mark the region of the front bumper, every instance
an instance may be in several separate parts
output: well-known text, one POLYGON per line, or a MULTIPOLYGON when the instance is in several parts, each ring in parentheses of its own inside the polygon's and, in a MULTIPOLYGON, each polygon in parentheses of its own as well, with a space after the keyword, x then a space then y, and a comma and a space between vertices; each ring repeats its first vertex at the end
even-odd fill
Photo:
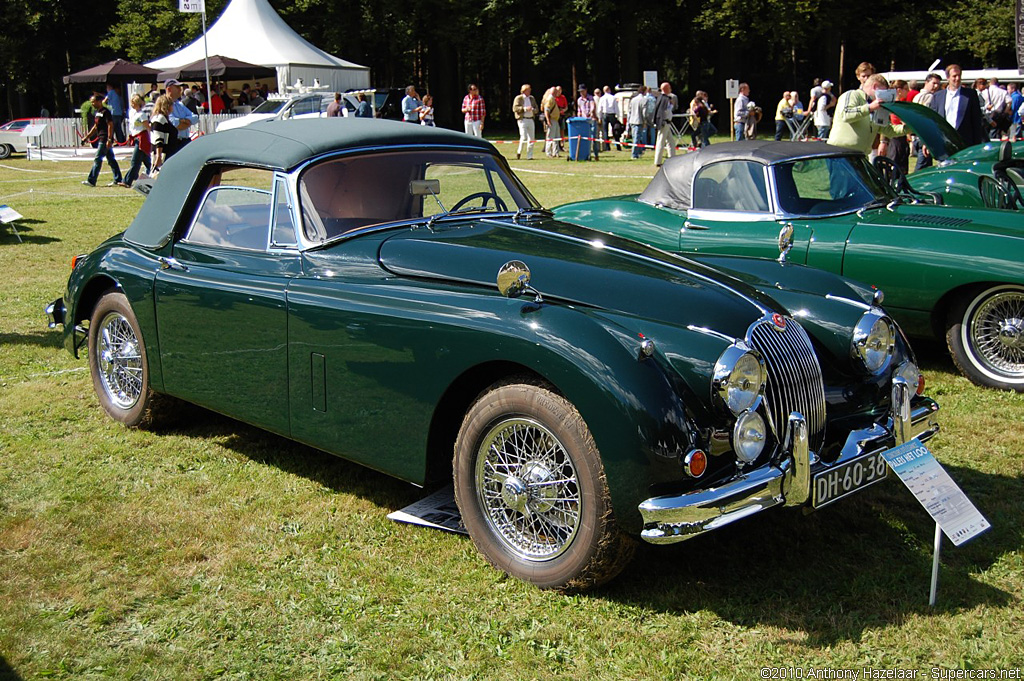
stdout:
POLYGON ((65 322, 65 316, 66 310, 63 298, 58 298, 45 307, 44 311, 47 316, 48 324, 49 328, 54 328, 59 324, 63 325, 65 322))
POLYGON ((884 422, 850 432, 837 460, 829 464, 822 462, 809 450, 806 421, 797 411, 790 414, 785 443, 777 460, 771 464, 736 476, 716 487, 675 495, 655 497, 642 502, 639 507, 644 522, 643 539, 654 544, 676 543, 726 525, 773 506, 806 506, 811 498, 811 483, 815 474, 865 455, 886 450, 915 438, 925 441, 938 432, 938 403, 927 397, 912 397, 913 391, 905 381, 896 378, 893 387, 893 409, 884 422))

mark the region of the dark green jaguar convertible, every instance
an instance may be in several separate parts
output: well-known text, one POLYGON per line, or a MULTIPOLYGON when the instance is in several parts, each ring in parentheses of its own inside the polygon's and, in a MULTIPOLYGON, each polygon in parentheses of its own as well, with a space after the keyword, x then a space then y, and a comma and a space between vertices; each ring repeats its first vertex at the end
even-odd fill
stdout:
POLYGON ((458 133, 376 120, 319 119, 260 124, 199 138, 169 160, 132 225, 75 262, 65 295, 47 307, 52 324, 63 324, 67 349, 86 353, 99 403, 111 417, 131 427, 153 426, 177 398, 198 404, 423 486, 452 480, 464 523, 478 549, 497 567, 544 588, 578 589, 605 582, 624 568, 637 536, 657 544, 685 540, 774 506, 821 508, 886 477, 882 451, 914 438, 927 439, 937 431, 937 405, 922 393, 924 383, 907 342, 872 290, 824 272, 763 259, 723 258, 704 264, 550 218, 487 142, 458 133))
POLYGON ((742 142, 717 144, 667 161, 642 194, 568 204, 554 210, 560 219, 627 237, 675 253, 778 257, 781 233, 788 233, 786 259, 850 277, 884 290, 886 308, 911 336, 945 338, 954 362, 967 377, 981 385, 1024 391, 1024 223, 1019 212, 923 204, 896 193, 860 153, 817 142, 742 142))

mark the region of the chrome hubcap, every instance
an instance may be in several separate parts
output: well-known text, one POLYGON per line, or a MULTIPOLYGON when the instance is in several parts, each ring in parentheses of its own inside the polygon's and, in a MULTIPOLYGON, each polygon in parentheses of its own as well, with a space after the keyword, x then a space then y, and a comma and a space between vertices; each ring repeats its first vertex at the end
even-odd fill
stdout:
POLYGON ((130 409, 137 403, 142 393, 142 382, 143 374, 142 359, 138 340, 132 326, 124 316, 116 312, 111 312, 101 320, 96 351, 97 355, 99 374, 104 391, 113 404, 122 409, 130 409))
POLYGON ((574 464, 563 446, 549 430, 532 419, 514 418, 501 421, 486 434, 478 449, 475 470, 475 480, 478 498, 488 524, 498 538, 516 555, 527 560, 540 562, 555 558, 568 548, 580 527, 582 501, 574 464))
POLYGON ((970 322, 970 341, 977 354, 979 360, 994 372, 1008 378, 1019 379, 1024 378, 1024 293, 1014 290, 999 293, 985 300, 979 305, 970 322))

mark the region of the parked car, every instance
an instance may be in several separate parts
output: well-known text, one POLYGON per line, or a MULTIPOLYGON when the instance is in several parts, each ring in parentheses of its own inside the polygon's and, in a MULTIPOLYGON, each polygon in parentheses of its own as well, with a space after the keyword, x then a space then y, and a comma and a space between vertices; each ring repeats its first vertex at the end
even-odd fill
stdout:
POLYGON ((244 127, 260 121, 279 120, 289 120, 298 118, 319 117, 325 115, 328 104, 333 101, 333 93, 319 92, 288 96, 277 96, 273 95, 248 114, 235 118, 223 121, 216 126, 217 132, 244 127))
POLYGON ((654 543, 679 542, 774 506, 821 508, 885 477, 884 449, 937 432, 937 404, 926 396, 911 348, 872 290, 834 275, 776 261, 725 257, 703 264, 550 218, 488 142, 451 131, 386 121, 321 119, 266 123, 200 138, 167 161, 149 196, 128 228, 75 261, 65 294, 46 308, 52 325, 63 324, 66 348, 86 353, 98 402, 112 418, 131 427, 152 425, 171 396, 195 403, 422 486, 452 479, 464 524, 480 552, 498 568, 541 587, 573 589, 601 584, 623 569, 637 536, 654 543))
POLYGON ((896 175, 890 179, 898 189, 910 189, 940 197, 943 204, 949 205, 1017 210, 1024 211, 1024 142, 988 142, 968 147, 954 128, 940 114, 927 107, 907 102, 890 102, 882 106, 899 117, 920 138, 935 160, 935 165, 912 173, 905 178, 896 175))
POLYGON ((911 336, 944 338, 957 368, 977 384, 1024 392, 1024 225, 1016 214, 1003 211, 910 203, 894 191, 860 153, 821 143, 764 142, 719 143, 695 153, 668 159, 642 194, 568 204, 554 210, 558 218, 626 237, 669 251, 690 254, 726 254, 763 257, 779 255, 779 231, 792 230, 794 243, 786 259, 858 279, 886 291, 886 308, 911 336))
POLYGON ((31 119, 24 118, 12 120, 0 126, 0 160, 8 158, 14 153, 26 153, 27 149, 27 138, 20 133, 31 123, 31 119))

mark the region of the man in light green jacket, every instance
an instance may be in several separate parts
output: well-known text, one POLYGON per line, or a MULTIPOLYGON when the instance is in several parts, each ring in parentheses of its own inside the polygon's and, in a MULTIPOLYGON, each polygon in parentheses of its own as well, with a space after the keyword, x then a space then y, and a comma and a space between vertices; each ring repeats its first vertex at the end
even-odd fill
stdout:
POLYGON ((874 74, 867 78, 859 89, 845 92, 839 97, 831 130, 828 139, 829 144, 857 150, 867 155, 871 152, 875 136, 880 134, 887 137, 893 137, 905 134, 903 124, 892 125, 887 114, 884 114, 884 124, 878 122, 873 114, 881 107, 882 101, 875 97, 876 90, 888 89, 889 85, 885 77, 880 74, 874 74))

